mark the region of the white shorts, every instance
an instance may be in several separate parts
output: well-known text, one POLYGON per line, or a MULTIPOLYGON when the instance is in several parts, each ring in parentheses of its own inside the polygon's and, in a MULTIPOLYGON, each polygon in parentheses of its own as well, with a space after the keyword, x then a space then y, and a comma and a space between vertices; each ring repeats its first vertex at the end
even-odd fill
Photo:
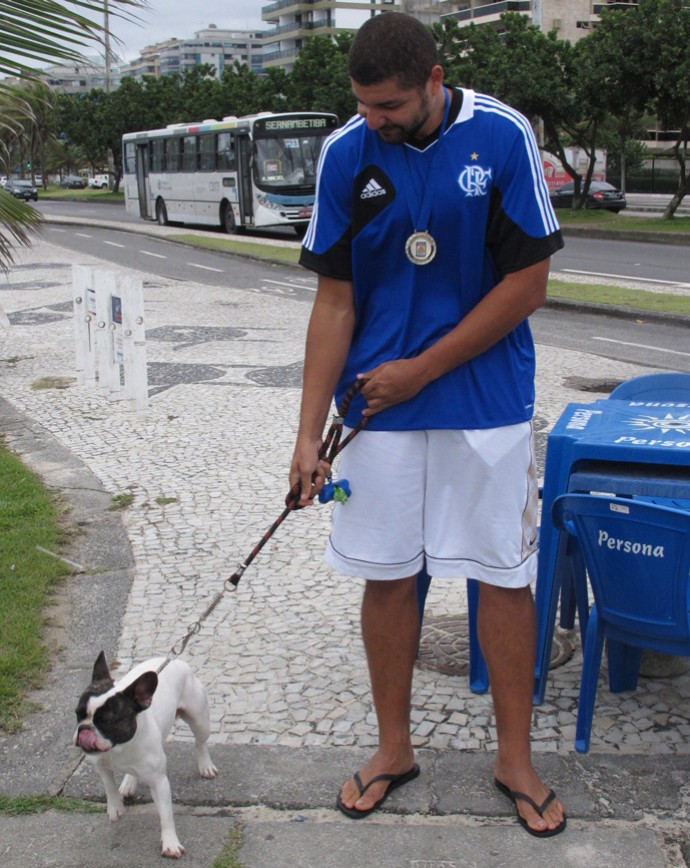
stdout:
POLYGON ((538 491, 530 422, 492 429, 376 432, 362 431, 341 452, 338 476, 350 483, 351 495, 347 502, 334 504, 332 530, 326 553, 327 563, 344 574, 373 580, 390 580, 414 576, 426 565, 429 575, 440 578, 470 577, 498 586, 514 588, 528 586, 536 577, 538 491))

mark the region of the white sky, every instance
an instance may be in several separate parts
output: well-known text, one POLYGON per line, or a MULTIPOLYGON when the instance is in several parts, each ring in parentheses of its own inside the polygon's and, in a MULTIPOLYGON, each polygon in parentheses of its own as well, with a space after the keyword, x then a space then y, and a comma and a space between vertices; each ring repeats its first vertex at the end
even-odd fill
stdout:
POLYGON ((140 20, 138 24, 121 20, 111 13, 110 20, 110 30, 123 45, 112 44, 112 50, 126 60, 130 60, 138 56, 143 47, 172 37, 183 38, 193 37, 194 33, 205 28, 210 24, 215 24, 220 29, 249 30, 263 30, 268 26, 261 21, 261 9, 272 0, 149 0, 149 9, 137 11, 140 20))

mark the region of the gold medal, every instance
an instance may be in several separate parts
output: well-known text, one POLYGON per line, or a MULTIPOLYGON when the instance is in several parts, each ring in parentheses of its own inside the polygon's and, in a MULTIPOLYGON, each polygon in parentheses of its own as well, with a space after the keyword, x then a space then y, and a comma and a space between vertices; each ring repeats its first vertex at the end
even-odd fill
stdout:
POLYGON ((417 265, 425 265, 431 262, 434 258, 436 254, 436 243, 432 236, 426 231, 416 231, 406 240, 405 251, 407 256, 410 261, 417 265))

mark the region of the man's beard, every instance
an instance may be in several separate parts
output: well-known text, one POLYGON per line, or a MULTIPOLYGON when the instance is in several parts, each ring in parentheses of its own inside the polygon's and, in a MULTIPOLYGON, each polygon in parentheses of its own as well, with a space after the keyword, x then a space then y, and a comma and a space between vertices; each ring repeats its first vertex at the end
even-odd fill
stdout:
POLYGON ((430 97, 426 94, 424 94, 421 102, 419 114, 409 126, 391 124, 378 128, 377 132, 386 143, 393 144, 400 144, 417 139, 419 132, 427 122, 433 110, 433 106, 430 97))

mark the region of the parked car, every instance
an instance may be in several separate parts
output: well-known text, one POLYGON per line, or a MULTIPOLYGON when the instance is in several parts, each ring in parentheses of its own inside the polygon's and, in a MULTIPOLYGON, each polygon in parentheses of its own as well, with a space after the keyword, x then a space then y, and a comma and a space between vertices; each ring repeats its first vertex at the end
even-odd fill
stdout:
POLYGON ((99 174, 88 179, 88 188, 107 189, 109 186, 109 176, 106 174, 99 174))
POLYGON ((37 201, 38 197, 37 190, 31 180, 26 180, 16 179, 7 181, 4 187, 5 191, 17 198, 25 200, 33 200, 37 201))
MULTIPOLYGON (((617 213, 624 209, 627 205, 624 193, 606 181, 592 181, 585 202, 585 207, 589 209, 605 209, 617 213)), ((571 181, 554 190, 550 191, 550 198, 552 205, 556 208, 572 207, 574 188, 574 183, 571 181)))
POLYGON ((86 186, 82 177, 77 175, 67 175, 60 182, 60 187, 64 189, 82 189, 86 186))

